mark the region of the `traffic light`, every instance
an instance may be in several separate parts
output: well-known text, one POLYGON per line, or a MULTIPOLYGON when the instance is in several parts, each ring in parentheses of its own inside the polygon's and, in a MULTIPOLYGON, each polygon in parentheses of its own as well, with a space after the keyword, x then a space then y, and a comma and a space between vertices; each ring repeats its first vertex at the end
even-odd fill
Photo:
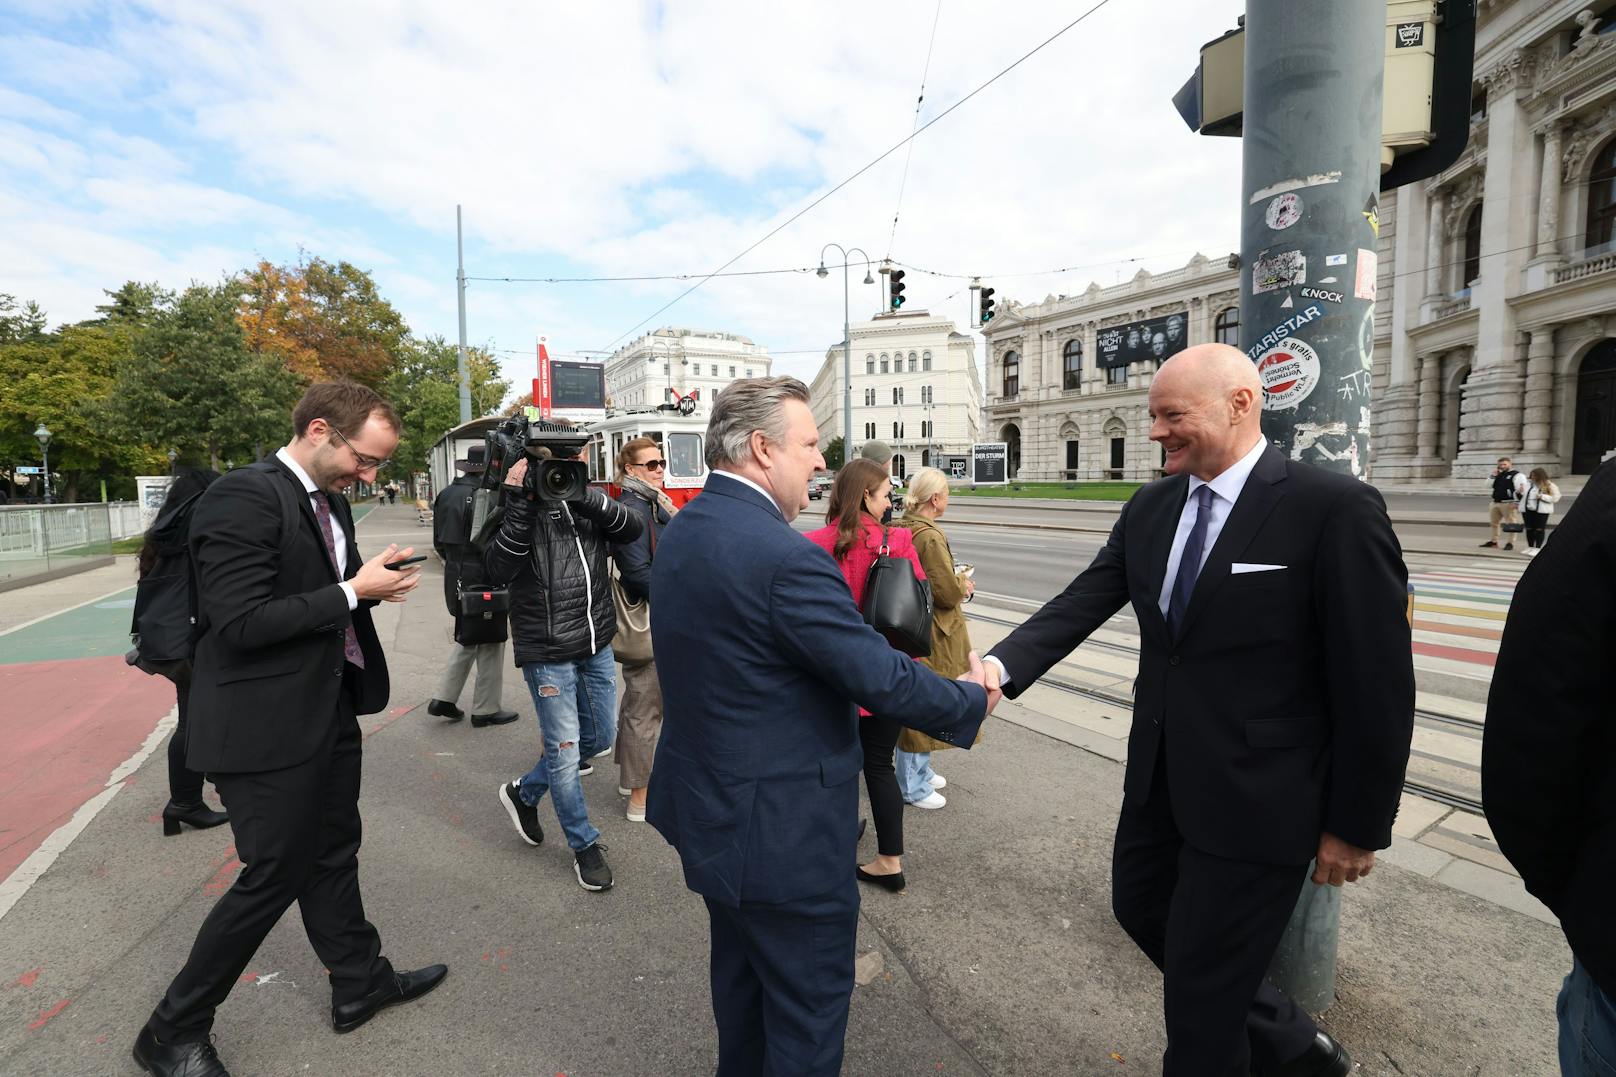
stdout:
POLYGON ((906 271, 896 269, 891 271, 889 281, 890 310, 897 311, 905 301, 903 294, 906 286, 902 283, 906 271))
POLYGON ((980 314, 980 324, 986 325, 994 316, 994 301, 992 297, 996 290, 991 287, 983 287, 979 290, 980 314))

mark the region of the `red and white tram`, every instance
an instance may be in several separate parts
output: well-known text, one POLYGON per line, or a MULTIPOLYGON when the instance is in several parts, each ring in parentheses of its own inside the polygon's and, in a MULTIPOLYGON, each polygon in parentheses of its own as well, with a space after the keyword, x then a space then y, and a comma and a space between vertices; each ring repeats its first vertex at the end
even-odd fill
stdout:
POLYGON ((664 489, 674 504, 682 506, 698 494, 706 481, 708 471, 705 461, 705 439, 708 419, 705 414, 682 414, 678 411, 646 407, 608 410, 605 420, 585 425, 592 439, 589 457, 592 480, 607 487, 613 497, 618 492, 611 480, 615 477, 617 456, 623 445, 637 437, 648 437, 660 446, 667 464, 664 474, 664 489))

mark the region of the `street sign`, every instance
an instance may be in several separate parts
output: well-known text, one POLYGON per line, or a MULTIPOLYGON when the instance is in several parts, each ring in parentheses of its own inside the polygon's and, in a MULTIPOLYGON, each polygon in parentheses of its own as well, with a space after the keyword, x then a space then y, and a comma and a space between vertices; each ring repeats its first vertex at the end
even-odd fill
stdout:
POLYGON ((43 467, 27 466, 13 468, 15 474, 21 476, 31 476, 43 474, 43 467))
POLYGON ((973 443, 971 455, 971 479, 975 485, 1003 485, 1008 483, 1007 468, 1007 443, 1003 442, 993 443, 973 443))

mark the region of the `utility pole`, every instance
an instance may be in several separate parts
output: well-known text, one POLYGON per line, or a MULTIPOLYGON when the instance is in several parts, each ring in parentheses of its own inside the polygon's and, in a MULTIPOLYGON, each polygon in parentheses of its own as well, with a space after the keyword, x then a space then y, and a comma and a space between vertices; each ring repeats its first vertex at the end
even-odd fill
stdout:
POLYGON ((1365 3, 1297 4, 1290 0, 1248 0, 1245 22, 1243 156, 1241 215, 1241 342, 1263 381, 1264 434, 1287 458, 1368 479, 1370 400, 1382 131, 1382 78, 1387 31, 1385 6, 1365 3))
POLYGON ((459 389, 459 408, 461 425, 472 420, 469 374, 466 339, 466 279, 464 268, 461 206, 457 204, 456 210, 457 230, 458 337, 457 377, 459 389))

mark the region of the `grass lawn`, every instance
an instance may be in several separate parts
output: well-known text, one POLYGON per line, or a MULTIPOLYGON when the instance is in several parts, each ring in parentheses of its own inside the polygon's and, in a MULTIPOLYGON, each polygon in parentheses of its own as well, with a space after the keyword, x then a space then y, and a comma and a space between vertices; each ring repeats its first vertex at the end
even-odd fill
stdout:
POLYGON ((144 541, 144 535, 139 535, 114 541, 111 548, 111 552, 116 555, 138 553, 144 541))
POLYGON ((1088 500, 1099 501, 1126 501, 1143 483, 1110 480, 1110 482, 1078 482, 1062 483, 1040 482, 1014 482, 1005 486, 982 486, 973 490, 967 485, 951 486, 951 497, 978 497, 1088 500))

